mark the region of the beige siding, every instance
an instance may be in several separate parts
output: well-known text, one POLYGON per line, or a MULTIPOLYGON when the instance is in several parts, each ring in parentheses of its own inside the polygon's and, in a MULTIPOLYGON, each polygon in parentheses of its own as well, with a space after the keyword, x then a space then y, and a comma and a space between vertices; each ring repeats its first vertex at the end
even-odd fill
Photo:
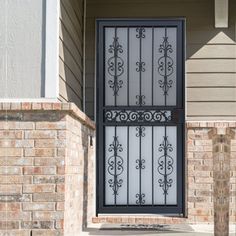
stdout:
POLYGON ((61 0, 60 9, 60 16, 59 37, 60 35, 59 44, 59 91, 60 95, 59 100, 69 102, 73 102, 82 109, 83 105, 83 13, 83 0, 61 0))
POLYGON ((94 72, 95 64, 95 18, 118 17, 139 18, 178 17, 186 17, 186 99, 187 103, 186 110, 188 119, 197 120, 222 119, 235 119, 236 115, 236 47, 235 39, 236 1, 232 0, 229 1, 230 6, 229 19, 229 28, 225 29, 214 29, 214 1, 212 0, 87 0, 86 49, 86 91, 88 91, 86 98, 87 112, 93 117, 94 97, 94 80, 95 76, 94 72))

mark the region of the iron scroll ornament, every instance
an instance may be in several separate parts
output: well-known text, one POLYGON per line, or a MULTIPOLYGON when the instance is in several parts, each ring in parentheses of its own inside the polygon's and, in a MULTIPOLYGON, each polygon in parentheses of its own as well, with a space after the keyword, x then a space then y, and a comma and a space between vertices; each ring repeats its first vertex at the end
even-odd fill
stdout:
POLYGON ((164 138, 163 142, 159 145, 158 151, 160 152, 164 152, 164 154, 158 158, 158 168, 157 168, 159 175, 160 173, 163 177, 158 179, 159 186, 161 187, 165 196, 168 195, 168 189, 172 186, 173 180, 172 178, 167 178, 172 174, 174 161, 173 159, 168 153, 173 151, 172 143, 171 145, 168 140, 168 136, 164 136, 163 138, 164 138))
POLYGON ((136 95, 136 100, 137 98, 136 105, 142 106, 145 105, 145 95, 142 95, 141 88, 141 83, 142 73, 145 72, 145 62, 142 61, 142 54, 141 56, 142 48, 141 50, 142 44, 142 38, 143 40, 146 36, 145 35, 145 28, 143 27, 138 27, 140 28, 136 28, 136 33, 137 31, 136 38, 139 39, 139 55, 140 53, 139 61, 136 62, 136 66, 137 66, 136 70, 139 74, 139 84, 140 88, 139 95, 136 95))
MULTIPOLYGON (((145 204, 145 195, 146 194, 142 193, 141 186, 141 174, 143 169, 145 169, 145 159, 142 159, 141 154, 141 145, 140 148, 140 156, 137 160, 136 158, 136 164, 137 164, 135 168, 138 170, 139 170, 139 177, 140 175, 139 183, 140 187, 139 188, 139 193, 138 193, 134 196, 137 198, 136 203, 136 204, 141 205, 145 204)), ((137 127, 136 128, 136 132, 137 130, 136 137, 138 137, 141 142, 141 138, 145 137, 145 127, 143 126, 139 126, 137 127)))
POLYGON ((112 177, 113 175, 113 180, 112 178, 108 180, 109 186, 110 187, 111 187, 113 191, 113 195, 118 195, 118 189, 122 186, 123 180, 118 177, 123 173, 124 169, 123 164, 124 164, 124 160, 123 159, 118 153, 123 151, 122 145, 120 144, 118 140, 118 136, 114 136, 113 143, 109 145, 108 152, 113 152, 113 155, 108 158, 108 172, 112 177))
POLYGON ((113 43, 109 46, 108 52, 112 54, 113 54, 108 60, 108 71, 109 75, 113 77, 113 80, 110 80, 108 81, 109 87, 113 89, 113 96, 118 96, 118 92, 121 87, 122 89, 123 81, 118 78, 124 73, 124 63, 123 59, 118 55, 122 53, 123 53, 123 49, 121 44, 120 44, 118 40, 119 39, 118 37, 114 37, 113 39, 113 43))
POLYGON ((172 113, 171 111, 163 110, 140 110, 142 109, 134 110, 109 110, 111 109, 104 111, 104 120, 107 122, 123 122, 127 123, 138 122, 168 122, 172 120, 172 113))
POLYGON ((169 43, 167 33, 165 28, 165 37, 163 37, 163 41, 159 48, 159 52, 164 54, 158 60, 158 70, 159 74, 163 77, 163 80, 158 80, 159 86, 163 90, 164 94, 164 96, 167 96, 168 94, 169 89, 171 88, 173 84, 173 80, 168 80, 168 77, 173 74, 174 69, 173 68, 174 63, 172 58, 170 56, 171 53, 173 53, 173 49, 171 44, 169 43))

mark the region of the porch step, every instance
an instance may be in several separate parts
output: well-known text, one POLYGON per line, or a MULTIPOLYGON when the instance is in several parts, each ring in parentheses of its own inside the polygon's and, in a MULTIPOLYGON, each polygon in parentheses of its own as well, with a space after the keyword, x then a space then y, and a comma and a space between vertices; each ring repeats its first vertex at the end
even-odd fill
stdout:
POLYGON ((92 223, 102 223, 121 224, 142 224, 146 225, 171 224, 182 224, 187 223, 188 219, 183 217, 160 216, 150 216, 140 215, 136 216, 116 215, 106 215, 108 216, 103 216, 93 217, 92 219, 92 223))

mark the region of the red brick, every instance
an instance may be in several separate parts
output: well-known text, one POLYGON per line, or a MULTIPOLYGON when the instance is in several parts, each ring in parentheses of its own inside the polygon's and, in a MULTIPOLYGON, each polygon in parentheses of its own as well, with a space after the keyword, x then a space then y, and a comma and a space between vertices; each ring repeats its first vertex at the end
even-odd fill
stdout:
POLYGON ((53 103, 52 106, 54 110, 61 110, 61 103, 53 103))
POLYGON ((8 211, 6 212, 11 211, 18 212, 21 208, 21 203, 0 203, 0 211, 6 211, 4 212, 8 211))
POLYGON ((64 218, 64 212, 62 211, 54 211, 56 212, 48 211, 49 212, 44 211, 42 212, 36 211, 34 212, 33 213, 33 220, 59 220, 64 218))
POLYGON ((35 157, 34 162, 35 166, 64 166, 65 164, 64 158, 56 158, 58 157, 53 158, 49 157, 51 158, 44 157, 44 158, 39 157, 35 157))
POLYGON ((25 151, 25 156, 29 156, 34 157, 32 156, 39 157, 51 157, 55 156, 55 149, 51 148, 26 148, 25 151))
POLYGON ((63 193, 65 192, 65 185, 63 184, 59 184, 57 185, 56 186, 56 192, 63 193))
POLYGON ((37 139, 35 142, 35 147, 41 147, 48 148, 57 147, 61 147, 59 148, 65 147, 66 143, 66 141, 64 140, 57 139, 59 140, 51 139, 37 139))
POLYGON ((50 130, 51 131, 45 130, 33 130, 31 131, 25 131, 25 138, 28 139, 52 139, 57 137, 57 135, 56 131, 50 130))
POLYGON ((56 210, 59 211, 63 211, 65 209, 64 206, 64 202, 57 202, 56 205, 56 210))
POLYGON ((49 184, 39 185, 41 184, 31 184, 29 185, 25 184, 24 186, 23 184, 23 193, 35 193, 39 192, 37 193, 42 192, 54 192, 55 190, 55 185, 49 184))
POLYGON ((16 131, 4 130, 0 130, 0 139, 22 139, 23 137, 23 131, 16 131))
POLYGON ((0 166, 0 175, 21 175, 22 173, 22 169, 21 167, 9 166, 0 166))
POLYGON ((23 111, 24 110, 31 110, 32 105, 30 104, 32 103, 24 102, 23 102, 21 107, 23 111))
POLYGON ((65 177, 63 176, 56 175, 54 176, 34 176, 33 178, 33 182, 36 184, 54 183, 56 184, 59 183, 64 183, 65 181, 65 177))
POLYGON ((55 203, 53 202, 47 202, 43 203, 37 202, 26 202, 28 203, 23 203, 22 207, 24 211, 54 211, 55 209, 55 203))
POLYGON ((51 202, 64 201, 64 194, 54 193, 34 193, 33 196, 33 201, 38 202, 51 202))
POLYGON ((8 176, 1 176, 0 180, 0 184, 21 184, 25 183, 23 184, 28 184, 32 183, 32 178, 33 180, 32 176, 12 176, 6 175, 8 176))
POLYGON ((33 163, 33 158, 31 157, 12 157, 8 158, 4 157, 0 157, 0 166, 23 166, 32 165, 33 163))
POLYGON ((3 230, 19 229, 19 221, 0 221, 0 229, 3 230))
POLYGON ((8 185, 4 184, 6 185, 0 185, 0 193, 3 194, 15 194, 22 193, 22 185, 15 185, 17 184, 12 185, 8 185))
POLYGON ((0 212, 0 221, 3 221, 7 219, 8 220, 31 220, 31 214, 30 212, 16 211, 9 211, 5 212, 0 212))
POLYGON ((23 170, 24 175, 51 175, 56 174, 56 167, 50 167, 47 166, 43 167, 24 167, 23 170))
POLYGON ((66 129, 66 122, 62 121, 57 121, 59 122, 37 122, 36 125, 36 129, 40 130, 43 129, 43 130, 46 129, 46 130, 50 129, 57 130, 66 129))
POLYGON ((32 230, 32 236, 63 236, 63 234, 61 230, 32 230))
POLYGON ((21 148, 0 148, 0 157, 11 157, 15 156, 18 157, 22 156, 23 152, 23 149, 21 148))

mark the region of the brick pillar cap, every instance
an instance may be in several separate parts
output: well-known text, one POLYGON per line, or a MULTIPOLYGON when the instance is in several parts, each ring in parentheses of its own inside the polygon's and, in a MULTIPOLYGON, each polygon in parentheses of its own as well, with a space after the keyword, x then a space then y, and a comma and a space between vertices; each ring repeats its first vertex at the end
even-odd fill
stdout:
POLYGON ((79 120, 86 126, 91 128, 91 129, 95 130, 95 123, 82 111, 73 103, 52 102, 4 102, 0 103, 0 112, 2 111, 7 112, 18 112, 22 111, 26 112, 39 111, 59 111, 66 112, 71 115, 72 115, 79 120))

